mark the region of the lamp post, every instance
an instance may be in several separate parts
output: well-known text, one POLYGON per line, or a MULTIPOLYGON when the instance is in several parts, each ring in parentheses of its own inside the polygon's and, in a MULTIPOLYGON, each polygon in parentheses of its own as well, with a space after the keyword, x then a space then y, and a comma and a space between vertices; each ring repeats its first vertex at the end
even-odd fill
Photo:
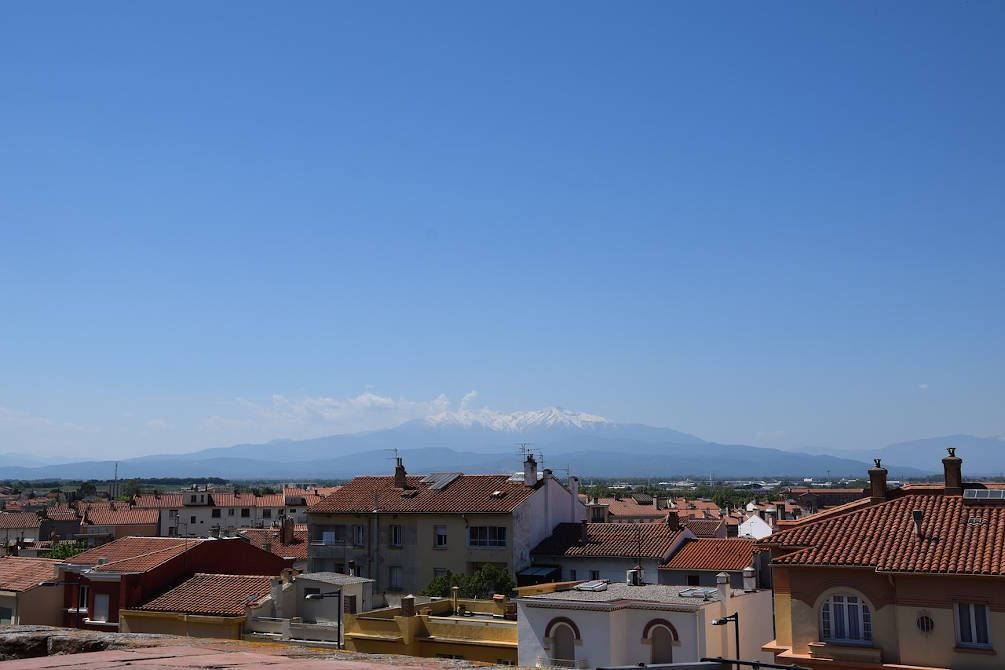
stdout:
POLYGON ((736 670, 739 670, 739 661, 741 660, 740 647, 740 642, 738 618, 738 613, 734 612, 734 613, 725 617, 714 619, 711 623, 715 626, 720 626, 725 625, 731 622, 734 624, 735 639, 737 663, 736 666, 736 670))
POLYGON ((338 597, 338 607, 337 616, 338 630, 337 647, 340 651, 343 648, 342 643, 343 629, 342 631, 343 611, 342 587, 336 589, 338 590, 323 593, 309 594, 305 595, 305 599, 310 600, 318 600, 330 597, 338 597))

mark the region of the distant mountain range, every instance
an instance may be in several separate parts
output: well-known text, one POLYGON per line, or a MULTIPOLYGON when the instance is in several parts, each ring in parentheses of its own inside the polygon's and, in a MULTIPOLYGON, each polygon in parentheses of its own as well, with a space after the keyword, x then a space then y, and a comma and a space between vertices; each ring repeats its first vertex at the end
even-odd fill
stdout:
MULTIPOLYGON (((892 445, 872 452, 806 453, 742 445, 717 444, 672 429, 611 422, 598 416, 554 408, 508 414, 486 410, 460 410, 402 424, 390 429, 301 440, 282 440, 209 449, 185 454, 143 456, 119 461, 119 477, 220 477, 232 479, 298 480, 348 478, 358 474, 391 473, 393 449, 398 449, 409 472, 460 471, 471 473, 519 471, 518 443, 529 443, 531 451, 544 454, 544 466, 586 477, 656 477, 660 478, 705 477, 730 478, 850 476, 864 477, 873 457, 882 457, 892 476, 916 477, 937 472, 947 445, 959 446, 966 475, 997 474, 1005 470, 1005 440, 960 435, 892 445)), ((16 454, 0 454, 0 479, 110 479, 114 461, 90 461, 45 465, 16 454)))

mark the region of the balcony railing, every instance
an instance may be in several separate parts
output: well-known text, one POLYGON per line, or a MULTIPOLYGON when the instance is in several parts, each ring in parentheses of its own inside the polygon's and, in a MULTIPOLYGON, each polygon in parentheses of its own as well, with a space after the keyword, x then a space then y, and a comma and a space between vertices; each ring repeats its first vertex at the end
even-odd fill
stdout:
POLYGON ((540 668, 556 668, 583 669, 591 667, 586 659, 578 659, 572 660, 543 657, 538 656, 536 666, 540 668))

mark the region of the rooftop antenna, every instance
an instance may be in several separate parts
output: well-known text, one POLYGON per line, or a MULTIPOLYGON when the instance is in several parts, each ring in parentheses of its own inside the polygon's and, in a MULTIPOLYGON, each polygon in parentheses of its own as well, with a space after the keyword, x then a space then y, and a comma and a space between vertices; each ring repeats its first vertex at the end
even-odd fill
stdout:
POLYGON ((530 442, 521 442, 516 444, 519 448, 519 453, 525 457, 529 455, 532 455, 530 447, 534 444, 530 442))
POLYGON ((396 448, 388 448, 384 449, 384 451, 393 452, 393 456, 386 457, 388 458, 392 458, 396 460, 396 462, 399 456, 399 449, 395 447, 396 448))

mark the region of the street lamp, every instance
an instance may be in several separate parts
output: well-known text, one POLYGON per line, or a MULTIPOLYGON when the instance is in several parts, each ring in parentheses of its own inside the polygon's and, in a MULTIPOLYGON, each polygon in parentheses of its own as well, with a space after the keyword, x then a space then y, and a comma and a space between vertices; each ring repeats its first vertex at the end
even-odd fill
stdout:
POLYGON ((337 616, 338 628, 337 649, 342 650, 342 637, 343 633, 342 626, 342 622, 343 618, 342 614, 343 608, 342 589, 340 586, 337 590, 323 593, 314 593, 305 595, 305 599, 310 600, 320 600, 329 597, 338 597, 338 607, 337 616))
POLYGON ((738 618, 738 613, 734 612, 734 613, 725 617, 714 619, 711 623, 715 626, 719 626, 726 625, 731 622, 734 624, 735 637, 736 653, 737 661, 736 670, 739 670, 741 656, 740 651, 740 642, 738 618))

